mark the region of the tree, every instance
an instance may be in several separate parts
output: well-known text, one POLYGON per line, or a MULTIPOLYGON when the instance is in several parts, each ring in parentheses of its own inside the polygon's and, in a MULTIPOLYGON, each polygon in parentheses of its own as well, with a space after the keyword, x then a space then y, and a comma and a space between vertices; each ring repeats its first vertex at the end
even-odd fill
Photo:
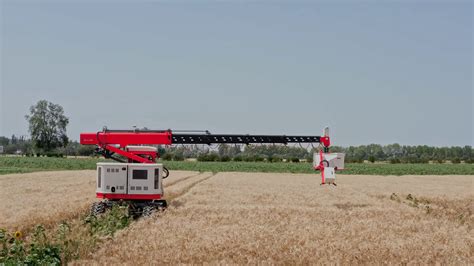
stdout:
POLYGON ((0 145, 2 146, 6 146, 8 145, 10 141, 7 137, 1 136, 0 137, 0 145))
POLYGON ((13 134, 11 138, 11 144, 13 144, 13 145, 17 144, 18 140, 18 138, 13 134))
POLYGON ((29 124, 29 131, 35 147, 47 152, 51 151, 59 147, 66 147, 68 140, 66 133, 66 128, 70 120, 64 115, 64 110, 60 105, 49 102, 45 100, 40 100, 34 105, 30 107, 30 114, 25 116, 25 117, 29 124))

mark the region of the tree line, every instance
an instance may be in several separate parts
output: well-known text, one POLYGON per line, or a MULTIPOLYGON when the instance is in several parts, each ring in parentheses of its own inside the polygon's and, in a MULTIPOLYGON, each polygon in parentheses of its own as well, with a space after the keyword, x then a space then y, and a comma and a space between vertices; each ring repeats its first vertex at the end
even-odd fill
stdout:
MULTIPOLYGON (((25 117, 29 126, 30 140, 23 136, 0 137, 0 146, 4 146, 3 152, 7 154, 14 154, 30 156, 93 156, 95 147, 81 145, 76 141, 70 141, 66 134, 66 130, 69 120, 61 106, 41 99, 36 104, 31 106, 29 112, 25 117)), ((188 145, 184 146, 173 146, 169 147, 157 146, 160 154, 164 160, 183 160, 189 158, 196 158, 200 161, 266 161, 270 162, 289 161, 293 162, 312 161, 313 155, 320 148, 305 148, 301 146, 287 145, 235 145, 203 146, 188 145)), ((396 144, 386 145, 373 144, 347 147, 331 146, 331 152, 341 152, 346 154, 346 162, 360 163, 366 161, 372 162, 381 161, 387 161, 391 163, 422 163, 435 162, 442 163, 448 161, 455 163, 464 162, 473 163, 473 148, 468 145, 461 147, 457 146, 447 147, 436 147, 424 145, 411 146, 396 144)))
POLYGON ((4 154, 13 154, 25 156, 44 156, 53 157, 76 156, 94 156, 95 147, 91 146, 80 145, 77 141, 69 141, 63 146, 48 150, 38 149, 40 148, 35 147, 34 143, 31 139, 27 139, 23 136, 18 138, 13 134, 11 138, 0 136, 0 146, 3 146, 4 154))
MULTIPOLYGON (((166 147, 158 145, 157 147, 162 159, 167 160, 182 160, 194 157, 200 161, 267 161, 271 162, 288 161, 312 161, 314 151, 318 152, 319 148, 308 148, 285 145, 224 145, 210 146, 183 145, 166 147)), ((384 161, 394 163, 420 163, 437 162, 441 163, 449 161, 456 163, 463 161, 467 163, 473 163, 473 148, 468 145, 464 146, 438 147, 423 145, 412 146, 396 144, 383 145, 375 144, 345 147, 335 146, 330 147, 330 152, 341 152, 346 154, 345 161, 354 163, 384 161)), ((94 156, 95 147, 87 145, 81 145, 76 141, 69 141, 65 146, 57 147, 49 152, 39 151, 33 146, 33 140, 13 135, 9 137, 0 137, 0 146, 4 147, 4 154, 15 154, 29 156, 94 156)))
MULTIPOLYGON (((459 163, 462 161, 466 163, 473 163, 473 148, 468 145, 462 147, 458 146, 446 147, 438 147, 423 145, 412 146, 396 144, 383 145, 375 144, 345 147, 337 146, 331 146, 330 152, 340 152, 345 153, 345 161, 351 163, 374 162, 378 161, 382 162, 399 163, 427 163, 432 162, 443 163, 449 161, 455 163, 459 163)), ((200 161, 266 161, 271 162, 288 161, 295 162, 304 161, 311 162, 313 158, 313 154, 319 152, 319 148, 306 148, 294 146, 276 145, 251 145, 247 146, 225 145, 220 145, 216 148, 192 146, 181 146, 177 147, 161 148, 160 153, 165 160, 182 160, 188 158, 196 158, 200 161)))

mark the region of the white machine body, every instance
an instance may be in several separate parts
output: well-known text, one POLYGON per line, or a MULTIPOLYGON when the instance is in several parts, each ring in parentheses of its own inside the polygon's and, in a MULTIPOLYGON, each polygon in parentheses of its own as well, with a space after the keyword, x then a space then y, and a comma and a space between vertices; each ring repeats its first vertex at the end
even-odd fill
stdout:
MULTIPOLYGON (((322 159, 323 161, 327 161, 329 163, 323 162, 325 168, 330 167, 335 169, 336 170, 343 170, 344 168, 344 164, 345 154, 343 153, 323 153, 322 155, 322 159)), ((319 166, 321 161, 321 157, 320 153, 314 153, 313 156, 313 167, 315 168, 319 166)))
POLYGON ((333 167, 325 167, 323 171, 322 176, 323 178, 322 183, 330 184, 334 184, 336 179, 335 170, 333 167))
POLYGON ((148 200, 160 199, 163 195, 162 180, 162 176, 163 168, 162 164, 125 163, 114 163, 104 162, 102 163, 97 163, 97 179, 96 194, 98 198, 115 199, 148 200))

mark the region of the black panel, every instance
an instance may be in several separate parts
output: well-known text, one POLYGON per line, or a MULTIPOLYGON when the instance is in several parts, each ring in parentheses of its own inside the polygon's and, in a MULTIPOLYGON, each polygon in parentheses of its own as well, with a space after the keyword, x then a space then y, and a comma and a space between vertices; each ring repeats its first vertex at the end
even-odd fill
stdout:
POLYGON ((132 179, 142 179, 146 180, 147 178, 148 170, 134 169, 132 175, 132 179))
POLYGON ((172 134, 172 144, 225 144, 243 144, 266 143, 280 143, 284 144, 291 143, 320 143, 320 136, 296 136, 274 135, 242 135, 222 134, 218 135, 214 134, 172 134))

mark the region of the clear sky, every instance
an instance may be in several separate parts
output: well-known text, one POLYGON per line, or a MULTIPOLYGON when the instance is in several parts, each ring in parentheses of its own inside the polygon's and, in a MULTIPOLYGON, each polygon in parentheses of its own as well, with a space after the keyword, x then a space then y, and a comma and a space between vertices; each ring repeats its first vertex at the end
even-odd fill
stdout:
POLYGON ((441 146, 473 145, 473 5, 471 1, 443 2, 419 1, 415 3, 399 2, 380 3, 351 1, 325 2, 224 2, 177 3, 148 1, 139 3, 124 0, 120 3, 87 1, 38 3, 30 2, 15 3, 3 0, 1 4, 1 62, 0 135, 27 135, 27 123, 24 117, 30 105, 43 98, 62 105, 70 119, 68 135, 77 141, 80 133, 100 130, 104 125, 116 129, 126 129, 135 126, 157 129, 207 129, 214 133, 321 134, 322 127, 330 125, 335 145, 354 145, 376 143, 424 144, 441 146))

